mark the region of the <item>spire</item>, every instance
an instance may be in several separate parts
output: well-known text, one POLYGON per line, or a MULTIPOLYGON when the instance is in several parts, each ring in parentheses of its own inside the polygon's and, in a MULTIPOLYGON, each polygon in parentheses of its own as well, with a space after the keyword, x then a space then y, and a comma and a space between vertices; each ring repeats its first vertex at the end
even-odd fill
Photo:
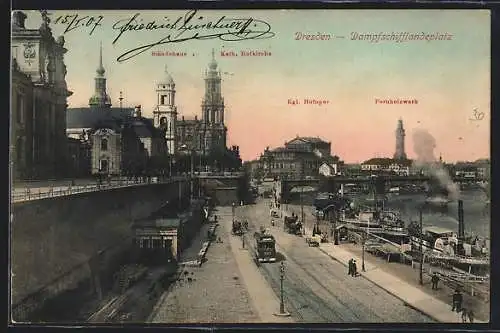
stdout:
POLYGON ((100 75, 104 75, 105 71, 104 66, 103 68, 102 55, 102 41, 100 44, 99 65, 99 67, 98 67, 96 72, 100 75))
POLYGON ((215 70, 217 67, 217 63, 215 59, 215 49, 212 49, 212 59, 209 65, 209 67, 211 70, 215 70))
POLYGON ((124 92, 120 91, 119 104, 120 102, 120 108, 122 108, 122 102, 124 98, 123 97, 123 93, 124 92))
POLYGON ((173 85, 174 83, 174 81, 168 70, 168 66, 166 65, 165 65, 164 70, 164 79, 159 83, 160 85, 167 84, 173 85))

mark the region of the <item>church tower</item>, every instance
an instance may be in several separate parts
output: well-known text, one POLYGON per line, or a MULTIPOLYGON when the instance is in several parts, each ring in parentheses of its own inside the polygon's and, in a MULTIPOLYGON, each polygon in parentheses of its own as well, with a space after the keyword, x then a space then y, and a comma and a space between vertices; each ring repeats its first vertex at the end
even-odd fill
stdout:
POLYGON ((204 149, 207 153, 212 147, 217 146, 222 148, 226 148, 226 132, 227 130, 224 124, 224 100, 221 93, 221 74, 217 67, 219 67, 215 59, 215 51, 212 49, 212 58, 208 69, 205 73, 205 94, 202 101, 202 119, 205 135, 204 149))
POLYGON ((395 133, 396 135, 396 151, 395 149, 394 159, 399 160, 406 160, 407 158, 405 151, 405 131, 403 125, 403 120, 400 118, 398 121, 398 125, 395 133))
POLYGON ((95 78, 95 91, 93 96, 89 100, 89 106, 92 108, 110 108, 112 104, 109 95, 107 94, 106 87, 105 68, 104 70, 102 59, 102 42, 100 48, 99 59, 99 63, 98 67, 96 71, 97 74, 95 78))
POLYGON ((158 83, 156 88, 157 96, 157 106, 153 112, 154 118, 154 126, 163 130, 165 134, 169 154, 172 155, 176 154, 176 130, 177 108, 175 105, 175 82, 165 66, 164 78, 158 83))

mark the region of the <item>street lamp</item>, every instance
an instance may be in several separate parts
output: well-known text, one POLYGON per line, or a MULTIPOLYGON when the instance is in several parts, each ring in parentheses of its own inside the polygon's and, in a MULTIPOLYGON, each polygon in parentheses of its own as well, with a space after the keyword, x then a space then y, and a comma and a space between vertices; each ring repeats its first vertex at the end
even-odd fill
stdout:
POLYGON ((180 148, 185 149, 189 149, 190 151, 190 198, 192 201, 193 197, 193 191, 194 183, 193 185, 194 171, 194 148, 190 147, 189 148, 186 144, 182 144, 180 148))
POLYGON ((283 315, 285 314, 284 301, 284 289, 283 284, 284 280, 285 268, 284 263, 282 260, 280 267, 280 314, 283 315))
POLYGON ((423 229, 422 208, 424 207, 420 207, 419 210, 419 237, 419 243, 420 257, 419 278, 419 284, 423 286, 423 266, 424 262, 423 243, 423 229))
POLYGON ((362 234, 362 271, 365 272, 365 248, 366 236, 366 232, 365 230, 362 234))
POLYGON ((232 206, 232 221, 234 225, 235 217, 235 204, 233 201, 232 206))

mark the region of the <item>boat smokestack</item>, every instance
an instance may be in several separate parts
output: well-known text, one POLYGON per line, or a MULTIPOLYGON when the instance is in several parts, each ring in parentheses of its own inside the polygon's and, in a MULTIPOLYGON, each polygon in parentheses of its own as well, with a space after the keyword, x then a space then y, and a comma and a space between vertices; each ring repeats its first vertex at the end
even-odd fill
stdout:
POLYGON ((464 238, 464 215, 463 204, 463 200, 458 200, 458 223, 459 221, 458 230, 458 238, 461 240, 465 239, 464 238))

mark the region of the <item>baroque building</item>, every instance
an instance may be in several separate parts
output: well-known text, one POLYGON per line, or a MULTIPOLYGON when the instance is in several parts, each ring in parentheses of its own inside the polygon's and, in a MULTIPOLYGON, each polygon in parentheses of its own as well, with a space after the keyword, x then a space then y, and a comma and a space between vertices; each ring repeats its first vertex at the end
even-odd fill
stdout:
MULTIPOLYGON (((165 129, 155 127, 154 120, 143 117, 140 104, 134 108, 126 107, 122 105, 123 98, 120 92, 120 107, 113 107, 111 99, 107 92, 105 70, 103 63, 102 44, 99 51, 99 59, 94 82, 94 93, 89 99, 89 107, 68 108, 67 125, 67 136, 72 139, 80 139, 81 145, 90 147, 90 154, 81 154, 77 156, 88 156, 89 161, 73 162, 77 165, 89 165, 91 174, 117 175, 130 175, 159 174, 164 172, 167 167, 167 163, 161 159, 169 154, 166 140, 165 129)), ((72 151, 79 151, 74 146, 72 151)), ((77 142, 72 140, 73 146, 77 142)))
POLYGON ((319 176, 320 168, 324 163, 329 166, 342 164, 338 156, 331 156, 331 143, 316 137, 301 137, 297 137, 285 143, 283 147, 272 149, 267 148, 259 159, 264 177, 272 177, 302 179, 311 177, 314 178, 319 176))
POLYGON ((178 154, 184 154, 193 151, 199 155, 207 155, 216 150, 223 151, 227 150, 227 128, 224 122, 225 105, 221 90, 221 73, 218 69, 218 65, 215 59, 215 52, 212 50, 212 59, 205 73, 205 91, 201 105, 201 118, 188 119, 183 116, 179 118, 179 114, 175 102, 176 86, 172 77, 169 72, 165 70, 164 78, 156 84, 157 100, 157 105, 153 111, 155 126, 164 130, 165 135, 169 148, 169 154, 173 155, 178 154))
POLYGON ((177 108, 175 104, 175 82, 165 66, 165 75, 164 79, 157 83, 156 91, 157 93, 157 106, 153 112, 154 126, 164 131, 169 154, 174 155, 176 154, 176 134, 177 112, 177 108))
POLYGON ((67 152, 66 123, 67 99, 73 93, 68 90, 65 77, 67 72, 63 57, 68 50, 64 47, 65 42, 62 36, 56 40, 53 36, 50 26, 50 19, 47 11, 41 11, 42 23, 38 29, 30 29, 25 26, 26 14, 20 11, 15 11, 12 16, 12 31, 11 42, 12 66, 10 140, 11 165, 14 179, 41 179, 56 178, 66 176, 69 163, 67 152))

